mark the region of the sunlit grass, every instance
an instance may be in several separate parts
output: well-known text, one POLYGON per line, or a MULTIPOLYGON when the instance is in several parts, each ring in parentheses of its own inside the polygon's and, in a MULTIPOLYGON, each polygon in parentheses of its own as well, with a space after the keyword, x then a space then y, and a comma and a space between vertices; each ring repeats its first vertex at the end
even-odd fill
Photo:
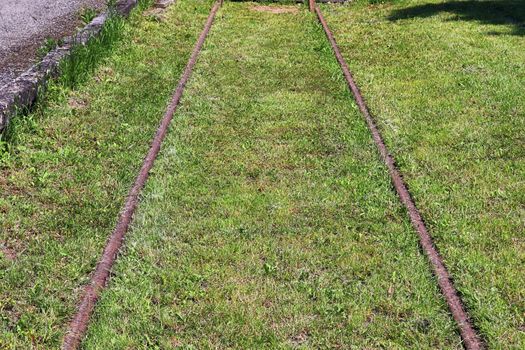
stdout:
POLYGON ((188 349, 383 348, 417 349, 460 348, 460 340, 424 257, 419 252, 417 240, 394 193, 366 128, 351 99, 321 28, 303 6, 297 13, 277 14, 252 10, 253 4, 226 3, 220 12, 204 48, 145 192, 126 246, 115 267, 113 277, 98 306, 84 349, 158 348, 165 349, 180 347, 188 349))
POLYGON ((323 6, 324 11, 346 58, 357 79, 422 213, 475 323, 492 348, 525 348, 525 270, 523 266, 525 259, 525 157, 525 43, 522 31, 525 15, 523 3, 518 1, 419 1, 401 1, 371 6, 364 1, 341 7, 323 6))
POLYGON ((74 84, 56 82, 50 86, 47 99, 38 105, 37 110, 19 120, 16 137, 0 171, 0 349, 58 348, 64 328, 74 311, 82 286, 87 280, 115 223, 119 209, 152 138, 172 90, 175 86, 209 10, 211 1, 179 1, 170 10, 170 21, 156 21, 135 12, 129 22, 119 24, 121 33, 107 54, 102 55, 97 64, 82 65, 93 72, 74 84))

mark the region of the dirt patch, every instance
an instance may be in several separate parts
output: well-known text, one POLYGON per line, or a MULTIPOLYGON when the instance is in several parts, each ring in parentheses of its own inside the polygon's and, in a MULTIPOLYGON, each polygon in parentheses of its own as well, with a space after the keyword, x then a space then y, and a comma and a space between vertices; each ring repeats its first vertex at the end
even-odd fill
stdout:
POLYGON ((303 330, 298 334, 290 338, 291 342, 292 343, 294 347, 298 347, 302 345, 308 341, 309 335, 308 331, 307 330, 303 330))
POLYGON ((275 14, 291 13, 295 14, 299 12, 298 8, 297 7, 287 6, 264 6, 258 5, 260 6, 255 6, 251 7, 251 10, 259 12, 267 12, 275 14))
POLYGON ((183 346, 184 345, 180 340, 175 337, 172 337, 171 340, 171 344, 174 348, 178 348, 183 346))
POLYGON ((143 16, 146 17, 150 18, 159 22, 161 22, 165 20, 165 14, 164 16, 165 9, 163 8, 152 8, 143 12, 143 16))
POLYGON ((153 7, 143 12, 143 16, 151 18, 157 21, 161 22, 165 20, 165 16, 164 14, 168 7, 176 1, 174 0, 157 0, 153 6, 153 7))
POLYGON ((6 259, 10 261, 14 261, 16 259, 17 255, 15 250, 6 246, 2 245, 0 245, 0 252, 6 259))
POLYGON ((68 106, 72 109, 76 110, 80 110, 85 109, 88 105, 88 103, 86 99, 78 97, 71 97, 68 101, 68 106))

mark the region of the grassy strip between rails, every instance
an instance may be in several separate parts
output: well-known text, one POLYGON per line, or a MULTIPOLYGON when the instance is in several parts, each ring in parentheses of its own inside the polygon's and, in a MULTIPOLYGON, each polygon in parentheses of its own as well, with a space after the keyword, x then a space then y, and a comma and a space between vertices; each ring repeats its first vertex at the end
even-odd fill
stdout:
POLYGON ((211 6, 211 1, 180 0, 163 14, 153 17, 135 12, 128 21, 121 23, 122 38, 108 57, 102 59, 91 78, 73 88, 59 83, 50 85, 46 102, 40 104, 34 112, 20 120, 16 135, 18 141, 0 171, 0 349, 57 348, 64 328, 75 309, 81 285, 86 282, 114 225, 119 209, 139 167, 171 93, 177 82, 211 6))
POLYGON ((525 188, 525 45, 523 27, 525 20, 525 10, 521 1, 424 1, 418 0, 371 6, 364 1, 341 7, 324 6, 323 10, 376 118, 406 180, 476 324, 492 348, 525 348, 525 188))
POLYGON ((461 348, 461 343, 424 257, 419 252, 417 240, 394 193, 367 130, 341 78, 340 71, 322 31, 305 7, 260 7, 253 3, 226 3, 216 19, 144 194, 125 250, 117 262, 113 278, 100 300, 83 349, 164 349, 175 348, 198 349, 372 348, 407 349, 461 348))

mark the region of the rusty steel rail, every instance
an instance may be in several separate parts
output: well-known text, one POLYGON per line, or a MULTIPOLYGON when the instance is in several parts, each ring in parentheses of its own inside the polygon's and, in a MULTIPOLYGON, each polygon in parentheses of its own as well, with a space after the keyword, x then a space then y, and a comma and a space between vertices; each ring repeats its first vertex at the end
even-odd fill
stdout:
POLYGON ((332 33, 318 6, 314 4, 314 11, 325 32, 348 85, 372 135, 374 141, 382 158, 388 169, 392 182, 401 201, 407 209, 411 222, 419 237, 420 243, 430 262, 442 293, 457 324, 466 350, 484 349, 486 346, 476 331, 452 281, 451 277, 426 227, 423 219, 405 183, 392 155, 390 154, 364 99, 340 51, 332 33))
POLYGON ((211 10, 204 28, 200 35, 166 111, 133 185, 129 192, 119 217, 117 224, 104 249, 103 254, 85 290, 77 311, 68 327, 62 346, 62 350, 72 350, 78 348, 87 330, 89 320, 97 301, 109 278, 111 269, 121 248, 138 203, 138 197, 147 180, 149 173, 160 150, 161 144, 165 137, 170 123, 181 99, 184 90, 205 40, 209 32, 216 14, 222 4, 223 0, 217 0, 211 10))

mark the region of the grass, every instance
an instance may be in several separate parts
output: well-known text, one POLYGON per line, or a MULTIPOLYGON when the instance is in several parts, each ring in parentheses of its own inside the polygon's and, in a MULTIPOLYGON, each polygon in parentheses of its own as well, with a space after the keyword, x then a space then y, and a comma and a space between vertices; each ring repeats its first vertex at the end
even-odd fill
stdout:
MULTIPOLYGON (((124 251, 116 264, 110 284, 99 302, 83 349, 160 348, 356 348, 437 349, 461 348, 460 339, 406 216, 392 188, 365 125, 345 85, 322 30, 304 6, 294 13, 253 12, 251 3, 227 2, 218 16, 146 188, 124 251)), ((476 324, 491 348, 523 348, 525 343, 524 232, 524 107, 523 12, 516 1, 435 1, 405 0, 375 4, 362 0, 343 6, 322 6, 328 20, 446 262, 476 324)), ((130 22, 108 22, 108 34, 86 48, 78 48, 71 62, 63 66, 64 77, 50 86, 47 96, 28 117, 17 118, 1 161, 0 180, 0 349, 58 348, 65 327, 113 226, 120 208, 213 1, 180 0, 161 16, 132 15, 130 22)))
POLYGON ((74 46, 69 56, 60 64, 60 72, 59 83, 68 87, 74 87, 92 76, 93 72, 104 58, 110 53, 115 43, 121 39, 123 32, 123 28, 125 24, 125 18, 109 10, 109 15, 100 33, 96 36, 91 38, 87 45, 83 45, 79 44, 74 46))
MULTIPOLYGON (((98 35, 91 38, 87 45, 76 45, 73 49, 69 57, 61 63, 59 83, 69 87, 74 87, 89 78, 100 63, 111 51, 115 43, 119 41, 122 36, 125 19, 114 10, 114 1, 108 1, 108 16, 101 31, 98 35)), ((80 16, 87 25, 96 15, 93 9, 85 9, 80 16)), ((152 5, 153 0, 139 0, 137 5, 136 12, 141 12, 152 5)))
POLYGON ((323 6, 327 19, 385 137, 445 260, 475 324, 491 348, 525 348, 525 269, 525 181, 525 138, 525 77, 523 29, 525 14, 521 1, 428 1, 413 0, 372 6, 363 1, 340 7, 323 6))
MULTIPOLYGON (((99 65, 112 51, 115 45, 122 37, 124 29, 125 19, 119 14, 114 11, 115 1, 108 1, 108 16, 100 32, 97 36, 93 36, 86 44, 74 44, 70 54, 60 63, 58 77, 52 80, 53 87, 50 89, 57 89, 62 88, 69 89, 73 89, 78 85, 84 82, 93 75, 94 71, 99 65)), ((30 106, 19 110, 14 116, 10 118, 10 122, 0 134, 0 165, 9 161, 13 150, 19 142, 18 128, 27 128, 33 116, 26 117, 35 106, 30 106)), ((50 51, 63 44, 62 39, 58 40, 47 38, 44 43, 37 51, 37 57, 40 59, 44 58, 50 51)), ((139 0, 135 11, 141 12, 152 5, 152 0, 139 0)), ((39 93, 37 103, 45 105, 47 96, 47 86, 44 86, 39 93)), ((90 11, 84 16, 90 16, 90 11)))
POLYGON ((97 15, 97 9, 87 7, 82 9, 81 10, 78 15, 83 24, 86 25, 90 23, 97 15))
POLYGON ((38 49, 36 53, 37 58, 40 59, 44 58, 47 54, 61 44, 60 40, 58 40, 51 38, 47 38, 44 42, 38 49))
POLYGON ((113 277, 96 310, 83 349, 187 349, 384 348, 413 349, 461 348, 460 340, 404 212, 394 193, 366 128, 346 88, 321 28, 303 6, 296 14, 276 14, 252 11, 253 3, 225 3, 216 20, 146 188, 127 243, 113 271, 113 277))
POLYGON ((114 225, 120 207, 138 169, 170 95, 186 62, 211 6, 211 1, 180 1, 169 9, 170 21, 154 21, 135 12, 128 22, 121 24, 121 39, 99 64, 89 79, 80 80, 76 85, 58 82, 49 87, 48 98, 40 103, 34 112, 18 120, 15 136, 9 143, 10 150, 3 158, 0 177, 0 319, 0 349, 58 348, 66 324, 75 310, 81 288, 88 278, 114 225))

